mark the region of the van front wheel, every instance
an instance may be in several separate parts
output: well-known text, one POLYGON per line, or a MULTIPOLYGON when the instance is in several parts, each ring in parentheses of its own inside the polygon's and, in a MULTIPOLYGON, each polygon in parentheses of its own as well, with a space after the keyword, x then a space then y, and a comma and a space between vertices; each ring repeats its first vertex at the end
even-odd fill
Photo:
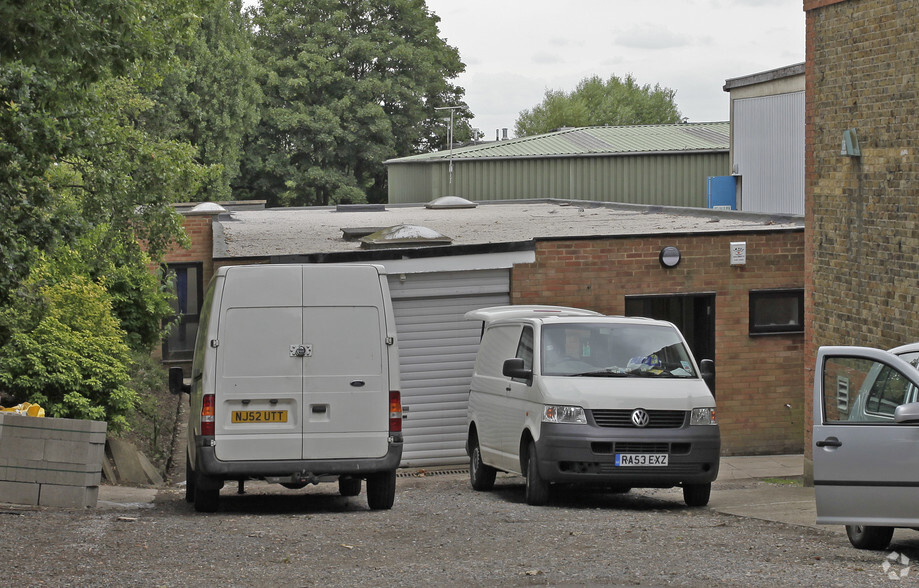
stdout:
POLYGON ((709 502, 711 491, 711 483, 703 483, 699 484, 683 484, 683 490, 684 502, 691 507, 699 507, 706 506, 709 502))
POLYGON ((348 497, 359 496, 361 489, 361 478, 356 477, 340 476, 338 481, 339 485, 339 492, 341 496, 348 497))
POLYGON ((884 549, 890 544, 894 531, 894 527, 864 526, 860 525, 846 525, 846 532, 851 544, 857 549, 878 550, 884 549))
POLYGON ((367 477, 367 492, 368 504, 371 510, 384 510, 389 509, 393 506, 394 502, 396 483, 396 471, 392 470, 373 474, 367 477))
POLYGON ((472 488, 477 491, 490 491, 494 486, 497 471, 493 467, 483 464, 481 457, 481 450, 476 435, 474 434, 470 437, 469 444, 471 448, 470 459, 470 480, 472 488))
POLYGON ((550 489, 549 483, 542 479, 538 469, 538 462, 535 443, 531 442, 527 454, 526 483, 525 492, 527 505, 540 506, 544 505, 548 502, 550 489))

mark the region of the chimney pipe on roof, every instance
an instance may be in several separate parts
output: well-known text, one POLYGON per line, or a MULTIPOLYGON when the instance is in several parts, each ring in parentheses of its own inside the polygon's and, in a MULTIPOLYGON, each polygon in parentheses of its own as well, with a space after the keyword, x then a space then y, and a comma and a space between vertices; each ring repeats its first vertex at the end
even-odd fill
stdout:
POLYGON ((502 140, 506 140, 508 139, 508 135, 507 134, 508 130, 507 128, 503 128, 502 131, 503 131, 503 135, 502 140))

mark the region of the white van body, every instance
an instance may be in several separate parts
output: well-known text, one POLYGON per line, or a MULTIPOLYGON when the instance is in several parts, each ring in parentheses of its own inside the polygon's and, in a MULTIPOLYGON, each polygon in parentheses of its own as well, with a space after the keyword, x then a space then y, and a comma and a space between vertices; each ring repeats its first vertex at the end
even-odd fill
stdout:
POLYGON ((483 322, 483 336, 477 355, 469 399, 467 452, 470 456, 470 474, 473 487, 485 491, 492 487, 496 470, 527 476, 527 503, 545 504, 551 483, 587 483, 610 486, 619 491, 634 487, 683 487, 687 505, 707 505, 712 481, 717 477, 720 455, 720 432, 715 416, 715 401, 681 333, 672 323, 649 319, 604 316, 588 310, 548 306, 503 306, 470 311, 465 318, 483 322))
POLYGON ((342 495, 357 495, 364 478, 371 508, 390 508, 393 502, 395 475, 402 453, 401 410, 396 329, 386 276, 378 265, 258 265, 222 267, 217 270, 205 294, 197 336, 189 391, 191 405, 188 432, 188 498, 199 511, 216 511, 220 490, 225 480, 261 479, 294 487, 325 481, 338 481, 342 495))

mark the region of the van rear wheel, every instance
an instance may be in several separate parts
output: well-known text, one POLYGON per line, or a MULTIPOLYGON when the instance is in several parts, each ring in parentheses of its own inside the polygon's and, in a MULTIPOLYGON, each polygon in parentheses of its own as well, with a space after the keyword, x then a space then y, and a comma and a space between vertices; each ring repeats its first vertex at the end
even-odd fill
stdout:
POLYGON ((345 476, 340 476, 338 482, 340 495, 344 497, 351 497, 359 495, 361 490, 361 478, 345 476))
POLYGON ((367 492, 368 504, 371 510, 385 510, 389 509, 393 506, 394 502, 396 483, 396 471, 392 470, 369 475, 367 478, 367 492))
POLYGON ((186 455, 186 469, 185 502, 192 503, 194 502, 195 482, 195 473, 191 468, 189 455, 186 455))
POLYGON ((526 480, 525 494, 527 505, 540 506, 547 504, 549 499, 550 485, 541 476, 538 469, 538 462, 535 443, 530 442, 527 457, 526 480))
POLYGON ((469 441, 469 447, 471 448, 470 459, 470 480, 472 488, 477 491, 489 491, 493 489, 497 472, 494 468, 483 463, 481 457, 481 452, 476 433, 471 433, 469 441))
POLYGON ((206 512, 211 513, 217 511, 219 502, 219 488, 213 489, 206 489, 207 483, 202 484, 202 477, 199 473, 195 479, 194 494, 194 507, 197 512, 206 512))

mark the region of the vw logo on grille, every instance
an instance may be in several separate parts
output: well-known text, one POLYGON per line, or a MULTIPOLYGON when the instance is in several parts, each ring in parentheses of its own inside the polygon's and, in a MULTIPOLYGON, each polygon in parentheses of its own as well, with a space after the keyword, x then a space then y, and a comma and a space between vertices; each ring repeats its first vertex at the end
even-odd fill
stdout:
POLYGON ((631 420, 633 424, 637 427, 641 428, 646 427, 649 423, 650 417, 649 413, 645 410, 640 408, 633 411, 631 415, 631 420))

